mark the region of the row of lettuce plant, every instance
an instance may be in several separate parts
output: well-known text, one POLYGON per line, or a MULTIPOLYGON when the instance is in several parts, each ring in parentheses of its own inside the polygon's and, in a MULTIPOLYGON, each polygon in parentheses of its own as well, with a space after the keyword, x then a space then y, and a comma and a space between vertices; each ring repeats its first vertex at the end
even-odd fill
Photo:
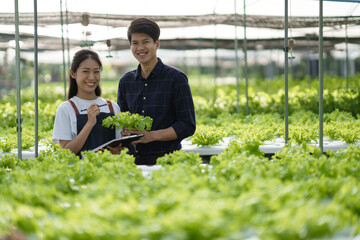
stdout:
POLYGON ((88 152, 83 160, 54 144, 50 151, 43 151, 37 159, 18 160, 14 155, 7 154, 0 159, 0 238, 24 236, 29 239, 166 239, 306 239, 349 239, 360 235, 360 187, 359 183, 360 157, 360 147, 351 146, 347 149, 322 155, 319 150, 305 144, 298 146, 288 145, 270 160, 263 157, 258 148, 260 143, 255 141, 245 141, 240 143, 234 139, 224 152, 211 158, 210 165, 202 165, 200 156, 191 152, 178 151, 159 159, 160 169, 145 175, 135 166, 133 157, 122 152, 120 156, 115 156, 106 151, 102 153, 88 152))
MULTIPOLYGON (((215 118, 198 123, 197 129, 194 135, 190 137, 191 143, 200 146, 207 146, 220 143, 226 137, 234 137, 241 140, 255 140, 264 143, 264 141, 273 141, 278 138, 283 138, 284 134, 284 120, 278 113, 269 114, 257 114, 244 117, 234 114, 229 115, 222 114, 215 118)), ((342 141, 348 143, 355 143, 360 140, 360 120, 353 117, 350 113, 337 111, 324 114, 324 136, 330 139, 342 141)), ((289 140, 299 144, 303 143, 318 142, 319 136, 319 130, 318 116, 312 112, 306 111, 299 111, 289 116, 289 140)), ((42 116, 40 123, 42 126, 39 132, 39 139, 50 140, 52 132, 53 117, 54 117, 52 110, 56 111, 55 106, 48 105, 43 109, 45 113, 49 109, 47 113, 42 116)), ((3 152, 8 152, 17 147, 17 134, 16 127, 12 127, 8 126, 3 128, 2 132, 3 136, 0 142, 0 147, 3 152)), ((22 148, 26 150, 34 146, 34 142, 35 134, 32 120, 28 124, 25 120, 26 125, 23 127, 22 136, 22 148)))
MULTIPOLYGON (((262 143, 266 141, 273 141, 279 138, 284 138, 284 132, 285 126, 284 119, 280 114, 274 113, 269 113, 265 114, 257 114, 244 117, 235 114, 229 115, 221 115, 217 118, 211 119, 205 119, 203 123, 198 126, 194 135, 190 138, 193 144, 202 145, 211 145, 219 143, 226 137, 234 137, 241 140, 251 140, 258 141, 262 143)), ((353 117, 351 113, 336 110, 330 113, 325 113, 323 119, 323 134, 330 140, 337 140, 348 143, 357 143, 360 139, 360 120, 353 117)), ((289 116, 289 141, 299 144, 305 143, 318 142, 319 138, 319 124, 318 115, 309 111, 298 111, 289 116)))
MULTIPOLYGON (((237 105, 237 91, 233 85, 217 86, 217 99, 194 96, 196 115, 198 126, 198 130, 192 138, 193 143, 199 145, 210 145, 218 143, 226 136, 235 136, 241 139, 252 139, 262 141, 271 140, 284 136, 284 90, 279 90, 271 94, 250 89, 249 94, 249 103, 250 115, 246 116, 245 111, 246 98, 241 94, 239 99, 240 113, 236 113, 237 105)), ((360 109, 360 94, 355 90, 335 89, 331 91, 327 89, 324 93, 324 118, 325 122, 324 131, 327 138, 353 143, 359 140, 359 120, 358 109, 360 109)), ((289 107, 290 117, 289 138, 298 143, 317 141, 318 137, 318 95, 316 90, 308 89, 301 90, 298 85, 290 88, 289 107)), ((57 85, 45 84, 41 89, 38 103, 39 109, 39 139, 50 139, 57 107, 63 100, 61 87, 57 85)), ((2 98, 0 106, 0 111, 4 120, 0 124, 1 133, 0 150, 7 152, 17 146, 16 119, 16 106, 11 102, 7 102, 15 97, 10 94, 2 98)), ((34 146, 34 134, 35 102, 29 100, 33 89, 25 89, 23 93, 24 97, 22 107, 23 150, 34 146)), ((103 94, 105 98, 116 99, 116 91, 105 83, 103 94)))

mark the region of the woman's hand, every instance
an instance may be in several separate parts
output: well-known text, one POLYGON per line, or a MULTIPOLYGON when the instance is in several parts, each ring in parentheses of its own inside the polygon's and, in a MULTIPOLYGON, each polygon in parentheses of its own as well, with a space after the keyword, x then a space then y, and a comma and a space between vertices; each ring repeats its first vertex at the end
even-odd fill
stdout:
POLYGON ((92 126, 94 126, 95 125, 97 121, 96 116, 98 116, 100 114, 100 110, 97 104, 95 103, 94 103, 90 105, 87 110, 88 120, 87 124, 88 123, 92 126))
POLYGON ((132 135, 132 131, 131 131, 126 127, 124 127, 121 133, 121 136, 124 137, 132 135))
POLYGON ((114 147, 108 146, 107 147, 108 150, 113 154, 119 155, 120 153, 124 148, 122 145, 122 143, 119 143, 119 145, 114 147))
POLYGON ((100 110, 97 104, 93 103, 88 107, 87 112, 88 120, 87 122, 78 135, 72 140, 60 140, 60 144, 62 148, 70 149, 73 153, 78 154, 81 150, 92 129, 96 123, 97 121, 96 116, 100 114, 100 110))

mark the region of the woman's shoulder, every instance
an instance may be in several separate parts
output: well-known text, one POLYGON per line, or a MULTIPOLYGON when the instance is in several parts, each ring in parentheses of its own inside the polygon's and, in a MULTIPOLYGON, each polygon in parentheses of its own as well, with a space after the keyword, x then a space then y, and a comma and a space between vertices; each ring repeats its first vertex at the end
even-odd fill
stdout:
POLYGON ((58 109, 62 109, 67 108, 71 106, 71 104, 69 100, 67 100, 62 102, 61 102, 58 107, 58 109))
POLYGON ((57 113, 56 114, 60 116, 61 115, 68 115, 70 112, 72 108, 71 103, 68 101, 62 101, 64 102, 60 103, 57 109, 57 113))

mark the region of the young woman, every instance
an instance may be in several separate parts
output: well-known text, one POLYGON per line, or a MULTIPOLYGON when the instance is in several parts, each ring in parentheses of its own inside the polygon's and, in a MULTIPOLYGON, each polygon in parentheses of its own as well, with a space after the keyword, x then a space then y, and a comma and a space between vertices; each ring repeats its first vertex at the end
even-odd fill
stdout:
MULTIPOLYGON (((115 138, 121 138, 121 132, 115 129, 107 128, 102 126, 102 120, 109 116, 113 116, 119 113, 120 109, 116 103, 110 100, 106 100, 101 97, 100 78, 102 68, 102 64, 97 53, 90 50, 84 49, 79 51, 74 55, 70 71, 70 84, 68 92, 68 100, 60 104, 56 114, 52 138, 53 142, 60 144, 62 148, 68 149, 81 157, 80 152, 86 150, 91 150, 104 143, 115 138)), ((114 154, 119 154, 121 149, 121 144, 116 147, 106 147, 114 154)))

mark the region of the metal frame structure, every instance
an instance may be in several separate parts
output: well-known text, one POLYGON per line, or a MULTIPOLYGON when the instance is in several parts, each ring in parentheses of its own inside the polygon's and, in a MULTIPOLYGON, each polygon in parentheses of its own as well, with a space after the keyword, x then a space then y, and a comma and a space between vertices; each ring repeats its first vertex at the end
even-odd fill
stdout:
MULTIPOLYGON (((157 22, 161 28, 168 28, 198 26, 222 24, 235 26, 235 40, 219 39, 216 40, 216 47, 221 48, 234 49, 236 54, 236 68, 237 90, 238 91, 239 80, 238 73, 238 58, 237 54, 240 42, 237 38, 237 26, 243 26, 244 30, 243 49, 246 56, 249 41, 249 46, 255 48, 260 40, 264 46, 267 42, 271 42, 271 48, 274 48, 274 42, 284 41, 285 63, 284 69, 285 77, 285 142, 288 142, 288 52, 289 48, 288 41, 288 28, 304 28, 319 27, 319 37, 318 41, 319 59, 319 146, 323 152, 323 55, 324 47, 330 47, 324 43, 323 32, 323 26, 360 25, 360 16, 338 17, 323 17, 323 0, 319 0, 319 17, 291 17, 289 22, 288 13, 288 0, 285 0, 285 22, 283 17, 271 16, 247 16, 245 11, 246 3, 244 0, 244 15, 240 15, 236 13, 236 0, 234 0, 234 6, 235 10, 234 14, 215 14, 196 16, 148 16, 157 22), (250 40, 246 39, 246 27, 281 29, 285 30, 284 39, 272 39, 250 40)), ((60 0, 60 13, 37 13, 37 0, 34 0, 34 13, 18 13, 18 0, 15 0, 15 19, 12 14, 0 13, 0 24, 11 25, 15 25, 16 57, 17 112, 18 148, 18 158, 22 159, 21 134, 21 91, 20 66, 19 25, 34 25, 34 33, 33 40, 31 35, 25 35, 24 38, 34 42, 33 49, 29 48, 26 50, 34 51, 35 85, 35 156, 38 157, 38 91, 38 60, 37 56, 39 52, 37 26, 59 25, 59 17, 62 31, 61 46, 63 53, 64 75, 64 90, 66 89, 65 64, 65 52, 63 28, 63 23, 62 0, 60 0)), ((66 12, 66 25, 71 24, 80 23, 85 15, 90 24, 103 25, 109 27, 126 27, 134 18, 140 16, 128 15, 117 15, 86 13, 66 12)), ((183 44, 180 49, 184 49, 199 48, 199 39, 184 39, 179 41, 185 42, 185 48, 183 44)), ((114 45, 116 50, 128 48, 128 43, 126 39, 112 39, 112 45, 114 45)), ((172 40, 162 40, 162 48, 178 49, 179 45, 174 42, 180 39, 174 39, 172 40)), ((205 39, 201 38, 201 44, 207 44, 209 48, 214 48, 214 39, 205 39)), ((309 35, 298 38, 304 41, 303 47, 308 47, 309 41, 309 35)), ((247 75, 246 77, 247 60, 245 56, 246 98, 247 96, 247 75)), ((335 38, 327 39, 333 47, 335 42, 340 40, 335 38)), ((360 2, 360 0, 339 0, 343 2, 360 2)), ((3 36, 8 39, 9 35, 0 34, 0 43, 3 36)), ((79 44, 74 42, 70 44, 69 39, 67 43, 68 51, 71 44, 79 44)), ((246 114, 249 114, 248 101, 246 107, 246 114)), ((346 44, 353 39, 346 37, 346 44)), ((60 46, 51 41, 51 45, 60 46)), ((238 102, 237 104, 237 112, 239 112, 238 102)), ((354 41, 359 41, 357 37, 354 41)))

